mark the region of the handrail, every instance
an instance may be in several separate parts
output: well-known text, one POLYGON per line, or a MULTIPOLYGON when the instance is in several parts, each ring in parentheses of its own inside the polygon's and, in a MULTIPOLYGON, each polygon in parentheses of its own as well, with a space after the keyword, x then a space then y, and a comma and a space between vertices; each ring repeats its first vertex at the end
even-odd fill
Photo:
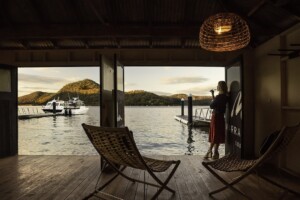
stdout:
POLYGON ((200 120, 209 121, 211 120, 212 110, 212 109, 208 107, 206 108, 199 108, 195 109, 195 118, 198 118, 200 120))
POLYGON ((25 115, 30 115, 39 114, 43 113, 40 106, 36 107, 26 107, 18 106, 18 116, 25 115))

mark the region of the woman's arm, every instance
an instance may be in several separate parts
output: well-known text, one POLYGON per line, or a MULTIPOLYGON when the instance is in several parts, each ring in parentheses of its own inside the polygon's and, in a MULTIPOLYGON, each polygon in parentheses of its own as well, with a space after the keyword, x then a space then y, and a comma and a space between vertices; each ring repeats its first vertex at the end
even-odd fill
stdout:
POLYGON ((215 98, 214 94, 214 90, 212 90, 214 89, 210 90, 213 100, 215 98))
POLYGON ((218 96, 214 97, 216 96, 213 96, 213 100, 211 102, 210 107, 211 109, 215 109, 218 105, 219 104, 219 100, 218 96))

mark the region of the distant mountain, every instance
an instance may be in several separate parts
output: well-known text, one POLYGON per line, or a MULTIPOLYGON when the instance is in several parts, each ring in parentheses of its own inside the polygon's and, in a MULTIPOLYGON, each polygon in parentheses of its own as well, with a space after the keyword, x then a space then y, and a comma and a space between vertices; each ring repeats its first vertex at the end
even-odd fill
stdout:
POLYGON ((47 93, 39 91, 31 93, 30 94, 19 97, 18 100, 19 104, 24 104, 37 105, 42 104, 52 98, 55 94, 53 93, 47 93))
MULTIPOLYGON (((29 104, 32 105, 45 105, 49 101, 55 98, 56 99, 68 100, 70 98, 75 97, 79 97, 87 105, 99 105, 99 101, 100 85, 92 80, 86 79, 84 80, 70 83, 61 88, 57 93, 47 93, 39 91, 23 96, 19 97, 18 100, 19 105, 29 104)), ((162 96, 149 92, 142 90, 135 90, 133 91, 125 92, 125 105, 134 106, 148 106, 171 105, 180 105, 181 100, 183 97, 186 101, 189 95, 183 94, 176 94, 169 96, 162 96)), ((193 96, 193 105, 207 105, 211 102, 211 97, 205 96, 193 96)))
POLYGON ((85 79, 85 80, 74 82, 66 85, 62 88, 56 93, 35 92, 18 98, 18 102, 20 105, 24 104, 39 105, 43 105, 47 103, 49 101, 55 98, 56 99, 68 100, 70 98, 74 97, 78 97, 87 105, 99 105, 99 94, 100 90, 99 88, 99 84, 89 79, 85 79))
POLYGON ((180 99, 172 98, 173 97, 160 96, 150 92, 148 92, 141 90, 133 90, 135 91, 130 91, 125 93, 125 105, 132 106, 146 106, 157 105, 155 106, 164 105, 180 105, 180 99))
MULTIPOLYGON (((176 94, 169 96, 160 96, 153 93, 142 90, 133 90, 135 91, 130 91, 125 93, 125 105, 134 106, 139 105, 137 106, 165 105, 180 105, 181 103, 181 99, 184 98, 186 102, 188 95, 184 94, 176 94)), ((208 96, 193 96, 193 105, 209 105, 211 101, 212 98, 208 96)))
POLYGON ((186 100, 187 100, 188 96, 187 94, 176 94, 169 96, 172 98, 182 99, 182 98, 186 100))
POLYGON ((93 94, 98 93, 98 95, 100 90, 99 87, 100 87, 99 84, 89 79, 84 79, 84 80, 76 82, 70 83, 66 85, 57 92, 59 93, 63 93, 68 92, 72 93, 87 94, 93 94))

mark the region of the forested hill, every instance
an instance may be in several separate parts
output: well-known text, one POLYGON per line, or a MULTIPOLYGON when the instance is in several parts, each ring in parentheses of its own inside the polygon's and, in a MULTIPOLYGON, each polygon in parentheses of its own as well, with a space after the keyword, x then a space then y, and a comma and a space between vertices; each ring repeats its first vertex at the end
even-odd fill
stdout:
POLYGON ((18 101, 19 105, 25 104, 34 105, 38 105, 43 104, 53 97, 54 93, 47 93, 39 91, 31 93, 30 94, 19 97, 18 96, 18 101))
MULTIPOLYGON (((45 105, 49 101, 55 98, 56 99, 67 100, 73 97, 78 97, 83 100, 86 105, 99 105, 99 96, 100 88, 99 84, 89 79, 86 79, 81 81, 70 83, 61 88, 57 93, 47 93, 39 91, 23 96, 18 98, 19 105, 45 105)), ((169 96, 163 96, 157 95, 153 93, 141 90, 137 90, 133 91, 125 92, 125 105, 134 106, 149 106, 172 105, 180 105, 181 100, 182 98, 186 100, 188 96, 185 94, 176 94, 169 96)), ((207 105, 211 102, 211 97, 205 96, 193 96, 193 105, 207 105)))
POLYGON ((99 94, 100 90, 99 88, 99 84, 89 79, 84 80, 71 83, 70 83, 61 88, 57 93, 53 93, 35 92, 32 93, 24 96, 19 97, 18 100, 19 105, 25 105, 23 104, 32 105, 44 105, 49 101, 55 98, 55 99, 68 100, 73 97, 78 97, 87 105, 99 105, 99 94))
MULTIPOLYGON (((134 91, 130 91, 125 93, 125 105, 134 106, 144 106, 165 105, 180 105, 181 103, 181 99, 183 98, 187 104, 187 100, 188 96, 185 94, 177 94, 169 96, 160 96, 153 93, 141 90, 136 90, 134 91)), ((193 105, 209 105, 211 101, 211 97, 207 96, 193 96, 193 105)))
POLYGON ((155 106, 162 105, 180 105, 180 99, 164 96, 160 96, 150 92, 148 92, 141 90, 133 90, 135 91, 130 91, 125 93, 125 105, 134 106, 150 106, 157 105, 155 106))

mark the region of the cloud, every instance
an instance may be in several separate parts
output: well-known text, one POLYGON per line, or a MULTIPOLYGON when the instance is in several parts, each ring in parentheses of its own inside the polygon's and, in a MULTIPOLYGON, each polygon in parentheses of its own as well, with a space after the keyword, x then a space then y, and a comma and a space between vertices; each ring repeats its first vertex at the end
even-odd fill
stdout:
MULTIPOLYGON (((22 86, 18 89, 20 90, 21 89, 25 91, 25 90, 28 91, 47 91, 52 90, 48 87, 41 87, 33 86, 35 87, 27 86, 22 86)), ((53 91, 58 91, 54 89, 53 89, 53 91)))
POLYGON ((208 80, 207 78, 196 76, 198 77, 177 77, 165 78, 161 79, 161 83, 164 84, 175 84, 192 83, 202 83, 207 81, 208 80))
POLYGON ((209 91, 214 88, 215 87, 213 87, 209 85, 205 85, 201 86, 193 87, 182 90, 178 90, 177 93, 182 93, 187 94, 198 95, 209 96, 212 94, 209 91))
POLYGON ((18 77, 19 81, 21 81, 29 83, 42 84, 40 83, 47 84, 54 84, 64 82, 69 82, 68 80, 58 77, 49 77, 45 76, 31 75, 27 74, 19 73, 18 77))
POLYGON ((131 83, 125 82, 125 86, 127 87, 134 86, 138 85, 135 83, 131 83))

